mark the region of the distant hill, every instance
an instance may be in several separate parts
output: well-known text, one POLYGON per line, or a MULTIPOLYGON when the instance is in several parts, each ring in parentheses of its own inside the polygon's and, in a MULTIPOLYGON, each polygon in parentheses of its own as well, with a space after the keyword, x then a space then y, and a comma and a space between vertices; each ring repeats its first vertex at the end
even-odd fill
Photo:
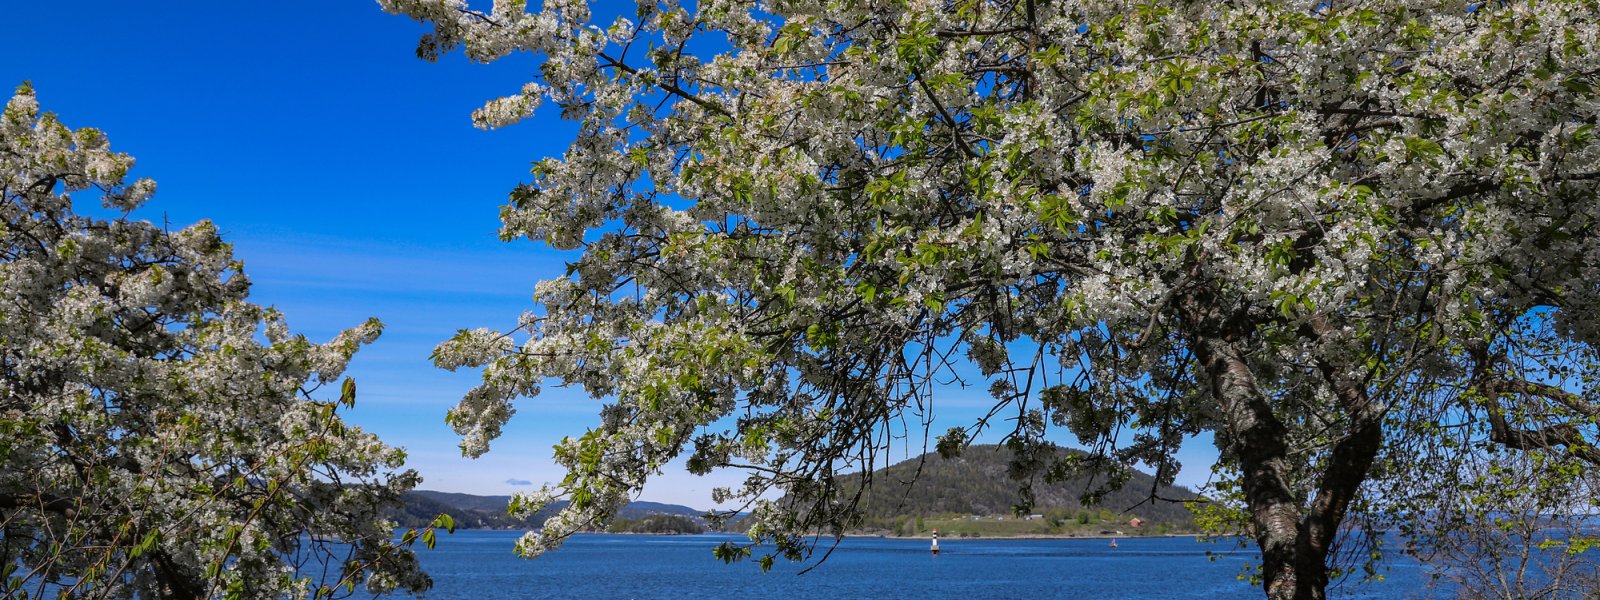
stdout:
MULTIPOLYGON (((537 529, 547 519, 566 505, 565 501, 554 502, 528 519, 514 519, 505 512, 510 495, 488 496, 427 490, 417 490, 407 494, 404 506, 390 511, 387 516, 403 527, 424 527, 439 513, 450 514, 459 528, 478 529, 537 529)), ((702 511, 687 506, 650 502, 631 502, 620 510, 617 516, 620 521, 672 523, 674 530, 693 530, 690 524, 703 529, 706 525, 702 511)))
MULTIPOLYGON (((946 459, 933 452, 874 472, 871 487, 862 500, 864 526, 896 533, 915 533, 926 528, 907 526, 908 518, 988 517, 999 520, 1016 517, 1012 508, 1021 501, 1020 483, 1007 475, 1011 451, 1001 446, 977 445, 968 448, 958 457, 946 459)), ((1097 506, 1082 506, 1079 499, 1092 483, 1086 477, 1056 483, 1034 482, 1035 505, 1028 513, 1041 515, 1040 522, 1079 520, 1083 530, 1097 529, 1100 524, 1122 522, 1135 516, 1153 525, 1164 525, 1161 530, 1185 530, 1193 528, 1193 517, 1180 502, 1146 502, 1155 478, 1137 470, 1121 489, 1107 494, 1097 506)), ((1182 500, 1197 499, 1198 494, 1181 487, 1164 486, 1159 489, 1160 497, 1182 500)), ((1017 533, 1063 533, 1059 531, 1028 531, 1017 533)), ((1105 483, 1102 478, 1092 485, 1105 483)))
POLYGON ((461 493, 426 490, 416 490, 411 494, 421 496, 457 509, 504 513, 511 497, 507 495, 485 496, 461 493))
MULTIPOLYGON (((872 486, 862 499, 862 531, 906 535, 925 535, 932 527, 953 535, 1091 535, 1124 529, 1130 517, 1137 517, 1150 524, 1139 531, 1149 533, 1193 530, 1193 516, 1177 502, 1147 501, 1154 478, 1136 470, 1123 488, 1105 495, 1097 506, 1082 506, 1079 499, 1090 485, 1104 483, 1081 478, 1056 483, 1034 482, 1035 506, 1020 519, 1011 508, 1020 502, 1020 482, 1008 477, 1009 449, 992 445, 974 445, 950 460, 931 452, 872 473, 872 486)), ((559 500, 528 519, 512 519, 504 510, 511 496, 489 496, 425 490, 408 493, 405 506, 387 515, 404 527, 424 527, 440 512, 451 514, 459 527, 477 529, 535 529, 567 503, 559 500)), ((617 531, 695 532, 707 527, 703 511, 686 506, 651 502, 632 502, 617 513, 617 531)), ((1181 487, 1163 486, 1159 490, 1160 497, 1181 500, 1198 499, 1198 494, 1181 487)))

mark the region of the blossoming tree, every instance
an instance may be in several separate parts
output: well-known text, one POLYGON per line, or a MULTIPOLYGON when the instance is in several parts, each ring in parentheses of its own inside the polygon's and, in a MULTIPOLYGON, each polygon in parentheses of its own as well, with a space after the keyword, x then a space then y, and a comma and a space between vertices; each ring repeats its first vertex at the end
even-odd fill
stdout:
POLYGON ((582 0, 520 1, 379 0, 384 7, 432 25, 417 52, 428 59, 460 47, 475 62, 522 52, 543 56, 529 84, 472 115, 481 127, 509 126, 548 101, 579 129, 564 155, 540 160, 503 210, 503 234, 583 250, 562 278, 538 284, 537 305, 512 331, 465 331, 436 350, 441 367, 483 366, 484 379, 448 416, 469 455, 484 452, 514 408, 549 378, 610 400, 600 426, 555 449, 568 477, 525 505, 559 494, 572 503, 519 548, 534 555, 581 527, 605 519, 666 462, 687 452, 690 470, 746 469, 749 483, 718 496, 756 501, 751 537, 792 558, 805 552, 804 533, 848 527, 853 502, 835 473, 869 469, 908 415, 925 414, 935 380, 963 376, 953 362, 970 359, 997 400, 991 417, 941 436, 940 449, 955 451, 979 428, 999 423, 1019 453, 1018 473, 1141 464, 1170 482, 1183 438, 1211 431, 1221 455, 1213 514, 1238 519, 1262 550, 1261 585, 1270 598, 1322 598, 1349 518, 1427 503, 1426 489, 1399 483, 1446 481, 1452 444, 1538 454, 1561 468, 1594 468, 1598 410, 1593 398, 1600 249, 1597 2, 1143 2, 1104 0, 913 0, 641 1, 624 16, 596 17, 582 0), (1065 426, 1093 452, 1066 465, 1038 450, 1048 425, 1065 426), (757 500, 776 487, 783 501, 757 500))
POLYGON ((24 85, 0 115, 0 389, 0 582, 7 598, 82 597, 328 597, 352 592, 359 582, 376 591, 426 589, 428 582, 408 547, 420 539, 432 543, 432 530, 408 532, 398 543, 380 512, 418 482, 414 471, 396 472, 404 453, 341 421, 337 410, 355 401, 354 382, 345 378, 338 401, 312 400, 311 390, 336 380, 358 348, 378 337, 382 325, 372 320, 319 345, 289 332, 279 312, 247 302, 249 281, 212 224, 204 221, 176 232, 141 221, 95 219, 73 211, 74 200, 97 198, 107 209, 129 211, 143 203, 156 188, 150 180, 125 181, 133 159, 110 150, 105 135, 91 128, 71 129, 39 109, 33 91, 24 85))

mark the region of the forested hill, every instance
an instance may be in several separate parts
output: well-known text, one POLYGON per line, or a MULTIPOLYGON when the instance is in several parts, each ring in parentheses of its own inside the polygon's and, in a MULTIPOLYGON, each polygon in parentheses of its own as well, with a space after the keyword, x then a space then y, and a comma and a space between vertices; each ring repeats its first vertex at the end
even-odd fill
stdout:
MULTIPOLYGON (((958 457, 946 459, 933 452, 874 472, 872 488, 863 500, 864 529, 914 534, 928 527, 927 519, 952 519, 976 516, 994 519, 1015 517, 1012 507, 1020 501, 1019 482, 1007 476, 1011 452, 1001 446, 979 445, 968 448, 958 457)), ((1045 528, 1010 531, 1011 534, 1093 532, 1103 528, 1118 529, 1114 525, 1136 516, 1164 530, 1184 530, 1192 527, 1192 517, 1183 505, 1173 502, 1146 502, 1154 477, 1137 470, 1121 489, 1107 494, 1097 506, 1081 506, 1079 498, 1092 482, 1084 478, 1055 483, 1034 482, 1035 505, 1030 512, 1044 517, 1033 523, 1045 528), (1082 526, 1075 529, 1063 521, 1076 521, 1082 526)), ((404 527, 423 527, 439 513, 450 513, 459 527, 481 529, 533 529, 565 505, 557 501, 527 520, 513 519, 504 512, 510 497, 419 490, 409 493, 404 507, 387 515, 404 527)), ((665 528, 669 531, 693 531, 706 525, 701 511, 687 506, 649 502, 632 502, 617 514, 623 530, 665 528)), ((1199 496, 1182 487, 1161 487, 1160 497, 1172 499, 1193 499, 1199 496)), ((980 529, 991 534, 999 532, 995 523, 982 523, 980 529)))
MULTIPOLYGON (((961 515, 999 517, 1014 516, 1013 508, 1021 499, 1020 482, 1009 477, 1007 471, 1012 454, 1007 448, 991 445, 976 445, 965 449, 959 457, 946 459, 933 452, 874 472, 871 488, 862 502, 867 526, 897 531, 896 522, 904 523, 903 517, 931 517, 961 515)), ((1120 522, 1135 516, 1155 524, 1166 524, 1171 528, 1186 529, 1192 525, 1192 516, 1180 502, 1146 502, 1155 479, 1146 473, 1134 471, 1130 480, 1119 490, 1107 494, 1097 506, 1084 507, 1078 500, 1091 484, 1090 480, 1082 478, 1055 483, 1034 482, 1035 503, 1030 513, 1046 515, 1054 519, 1080 519, 1090 512, 1096 521, 1110 521, 1114 515, 1120 522)), ((1159 496, 1172 499, 1196 499, 1198 495, 1182 487, 1160 487, 1159 496)), ((1104 483, 1104 477, 1091 482, 1096 485, 1104 483)))
MULTIPOLYGON (((510 496, 487 496, 426 490, 418 490, 407 494, 405 504, 402 508, 390 511, 387 517, 395 521, 402 527, 424 527, 439 513, 451 514, 459 528, 480 529, 532 529, 540 527, 544 521, 565 505, 564 501, 555 502, 528 519, 514 519, 505 513, 510 496)), ((671 525, 670 532, 686 532, 704 528, 703 511, 686 506, 651 502, 631 502, 618 513, 618 520, 631 522, 658 521, 671 525)))

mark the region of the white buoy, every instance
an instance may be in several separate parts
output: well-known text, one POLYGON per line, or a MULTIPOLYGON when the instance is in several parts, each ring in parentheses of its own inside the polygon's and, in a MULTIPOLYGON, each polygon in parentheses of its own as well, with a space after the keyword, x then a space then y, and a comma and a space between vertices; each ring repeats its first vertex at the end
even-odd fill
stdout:
POLYGON ((932 554, 936 555, 940 553, 940 550, 938 542, 938 534, 937 529, 932 529, 932 539, 931 550, 932 554))

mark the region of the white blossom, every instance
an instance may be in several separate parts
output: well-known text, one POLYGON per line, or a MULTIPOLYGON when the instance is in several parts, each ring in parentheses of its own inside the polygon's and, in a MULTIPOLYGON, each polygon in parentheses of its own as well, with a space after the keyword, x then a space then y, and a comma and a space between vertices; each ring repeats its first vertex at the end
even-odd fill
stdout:
POLYGON ((0 122, 0 256, 0 348, 0 461, 1 547, 15 580, 43 593, 116 597, 325 597, 328 589, 364 580, 371 591, 424 590, 429 582, 380 511, 418 483, 414 471, 400 471, 404 454, 338 417, 341 404, 355 402, 354 382, 344 379, 336 399, 313 400, 309 390, 336 380, 358 348, 377 339, 382 325, 372 320, 320 345, 290 333, 280 314, 247 301, 249 283, 213 224, 203 221, 174 232, 142 221, 97 219, 75 213, 72 196, 98 192, 106 207, 131 211, 149 198, 156 185, 146 178, 126 183, 134 159, 112 151, 104 135, 92 129, 70 129, 40 107, 26 85, 7 104, 0 122), (295 556, 312 560, 297 567, 295 556))
POLYGON ((848 523, 839 472, 871 469, 884 440, 919 432, 895 427, 950 371, 947 357, 971 356, 1016 427, 1007 433, 1025 448, 1039 448, 1047 421, 1066 423, 1111 464, 1142 464, 1170 480, 1181 441, 1201 431, 1216 435, 1225 474, 1241 473, 1250 524, 1275 568, 1263 575, 1269 594, 1293 594, 1294 565, 1321 565, 1347 511, 1379 511, 1360 500, 1371 477, 1415 481, 1450 470, 1429 464, 1408 472, 1393 443, 1434 433, 1396 426, 1390 416, 1454 405, 1461 389, 1491 390, 1462 420, 1506 414, 1496 402, 1529 402, 1579 435, 1551 445, 1579 455, 1600 436, 1593 422, 1550 399, 1494 393, 1488 378, 1562 373, 1586 387, 1596 369, 1559 366, 1516 349, 1534 340, 1563 349, 1540 356, 1586 357, 1600 337, 1600 234, 1596 3, 1592 0, 1495 3, 1153 3, 1100 0, 1058 3, 979 2, 954 10, 939 2, 639 3, 639 24, 602 34, 580 1, 547 2, 536 16, 433 2, 382 1, 383 7, 433 25, 424 53, 460 46, 479 61, 520 49, 542 56, 533 86, 579 131, 563 155, 543 159, 502 210, 502 235, 583 250, 566 277, 537 286, 538 317, 520 320, 515 348, 453 342, 440 366, 487 365, 494 374, 450 415, 476 451, 511 417, 510 402, 548 377, 610 401, 601 427, 556 450, 570 476, 558 491, 580 499, 518 548, 532 556, 600 520, 672 458, 688 451, 693 470, 746 466, 752 483, 717 495, 756 506, 751 537, 796 558, 802 535, 848 523), (1564 329, 1552 341, 1518 324, 1549 312, 1564 329), (1040 360, 1001 350, 1036 347, 1040 360))

